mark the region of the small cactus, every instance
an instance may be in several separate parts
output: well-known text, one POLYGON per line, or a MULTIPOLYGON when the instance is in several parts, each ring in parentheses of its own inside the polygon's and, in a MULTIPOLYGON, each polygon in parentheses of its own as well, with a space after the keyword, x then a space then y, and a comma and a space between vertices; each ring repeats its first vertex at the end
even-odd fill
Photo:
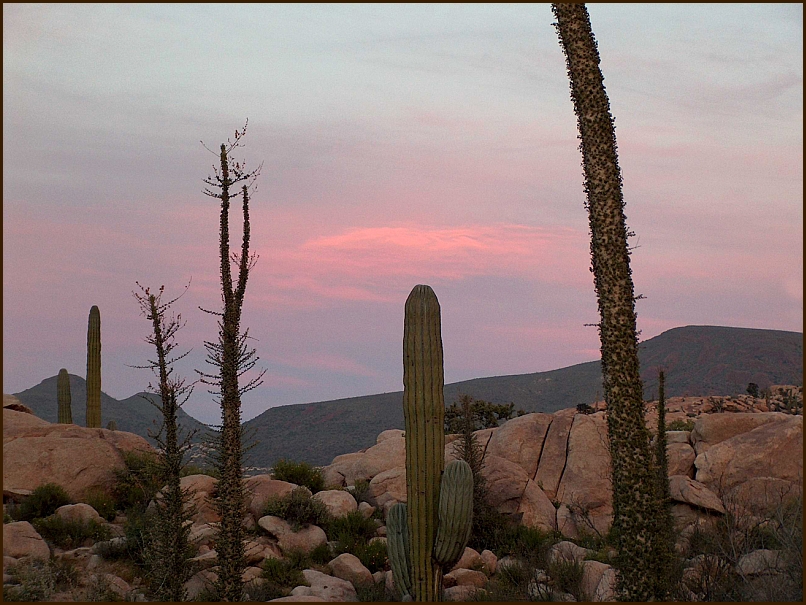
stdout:
POLYGON ((59 372, 57 379, 58 422, 61 424, 72 424, 71 399, 71 392, 68 371, 62 367, 59 372))
POLYGON ((88 322, 87 349, 87 366, 86 385, 87 397, 86 426, 92 428, 101 428, 101 346, 100 331, 101 327, 99 310, 97 306, 93 306, 90 311, 88 322))
POLYGON ((113 431, 117 430, 117 425, 115 420, 110 420, 107 424, 107 429, 111 431, 113 431))

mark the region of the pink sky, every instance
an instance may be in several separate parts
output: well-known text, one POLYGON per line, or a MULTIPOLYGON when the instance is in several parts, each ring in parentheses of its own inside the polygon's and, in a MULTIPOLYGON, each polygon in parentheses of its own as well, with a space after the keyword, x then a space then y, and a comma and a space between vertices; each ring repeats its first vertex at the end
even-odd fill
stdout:
MULTIPOLYGON (((575 121, 562 57, 548 5, 333 6, 239 5, 241 43, 217 47, 210 22, 225 8, 208 4, 192 15, 179 5, 103 5, 96 11, 81 5, 4 5, 3 390, 8 393, 27 389, 64 368, 85 375, 87 315, 95 303, 102 313, 103 391, 122 399, 144 389, 152 377, 127 365, 142 365, 152 352, 143 340, 150 328, 131 295, 136 281, 176 296, 192 277, 190 289, 174 306, 188 322, 178 336, 180 350, 194 349, 176 370, 191 381, 205 367, 203 341, 216 337, 215 319, 197 308, 219 308, 218 207, 200 191, 215 159, 197 141, 214 148, 249 118, 249 130, 239 157, 265 165, 252 201, 252 242, 260 258, 247 287, 244 317, 266 373, 264 386, 244 396, 244 419, 273 406, 401 390, 403 304, 415 284, 431 284, 441 302, 447 381, 550 370, 598 358, 597 312, 588 255, 589 241, 575 121), (213 87, 212 72, 227 65, 232 81, 223 92, 213 87)), ((803 285, 802 5, 593 5, 589 8, 616 124, 628 224, 635 233, 632 265, 636 291, 647 296, 636 306, 643 339, 680 325, 703 324, 802 331, 803 285)), ((215 422, 219 413, 204 388, 198 388, 185 410, 202 421, 215 422)))

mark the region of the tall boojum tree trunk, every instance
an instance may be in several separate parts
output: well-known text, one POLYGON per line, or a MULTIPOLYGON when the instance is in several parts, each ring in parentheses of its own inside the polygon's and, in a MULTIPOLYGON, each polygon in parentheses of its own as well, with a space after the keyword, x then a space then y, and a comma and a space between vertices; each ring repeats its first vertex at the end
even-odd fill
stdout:
POLYGON ((654 597, 653 565, 654 517, 657 511, 653 456, 644 416, 642 384, 639 369, 634 290, 630 266, 626 224, 614 126, 599 64, 600 60, 585 4, 552 4, 560 40, 566 59, 574 108, 577 116, 590 226, 592 267, 600 314, 599 327, 604 388, 612 465, 614 525, 618 543, 618 591, 622 598, 643 601, 654 597))
POLYGON ((217 487, 216 505, 221 515, 221 521, 216 543, 219 565, 217 585, 221 598, 227 601, 240 601, 243 594, 242 575, 246 567, 244 516, 246 511, 243 477, 243 452, 241 416, 241 394, 260 385, 263 373, 243 386, 239 386, 239 376, 252 369, 256 363, 255 350, 246 348, 247 331, 240 333, 240 321, 248 275, 257 257, 249 254, 250 232, 248 184, 243 185, 237 193, 231 190, 238 182, 255 180, 261 168, 247 173, 241 164, 232 161, 229 155, 246 131, 246 125, 242 131, 236 131, 235 142, 229 145, 221 144, 219 153, 220 173, 204 181, 221 191, 217 192, 206 189, 204 193, 221 201, 220 224, 220 274, 224 307, 223 312, 213 312, 220 317, 218 342, 206 342, 208 361, 219 368, 217 376, 200 373, 203 382, 216 385, 219 389, 222 418, 221 432, 218 440, 217 465, 221 474, 217 487), (241 252, 231 256, 229 242, 229 213, 231 198, 242 197, 243 225, 241 252), (234 261, 238 264, 238 282, 234 284, 230 263, 234 261))

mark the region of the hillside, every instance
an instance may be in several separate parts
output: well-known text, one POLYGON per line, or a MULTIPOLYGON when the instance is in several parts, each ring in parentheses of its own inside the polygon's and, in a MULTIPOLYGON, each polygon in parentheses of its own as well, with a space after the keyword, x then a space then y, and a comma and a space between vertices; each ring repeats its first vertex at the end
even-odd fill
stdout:
MULTIPOLYGON (((102 427, 106 427, 109 420, 115 420, 117 429, 141 435, 155 446, 155 441, 147 435, 150 428, 155 434, 162 424, 162 414, 141 396, 146 395, 156 403, 160 404, 160 396, 149 393, 139 393, 123 400, 114 399, 102 391, 101 395, 102 427)), ((56 394, 57 375, 44 380, 36 386, 14 395, 40 418, 54 423, 58 421, 58 407, 56 394)), ((70 374, 72 420, 78 426, 86 426, 86 382, 84 378, 70 374)), ((180 408, 178 415, 178 424, 182 430, 199 430, 193 442, 200 442, 202 434, 206 431, 206 426, 190 416, 180 408)))
MULTIPOLYGON (((640 344, 639 351, 645 399, 650 400, 657 397, 657 368, 662 365, 666 372, 667 397, 690 395, 728 395, 745 393, 748 383, 755 382, 762 389, 772 384, 803 384, 803 334, 794 332, 708 326, 687 326, 669 330, 640 344)), ((281 456, 315 464, 329 464, 336 455, 372 446, 377 434, 388 428, 403 428, 402 391, 388 393, 330 401, 271 408, 246 423, 260 444, 253 452, 254 465, 268 467, 281 456)), ((453 403, 461 393, 496 403, 512 403, 528 412, 550 412, 603 398, 600 361, 594 361, 546 372, 474 379, 445 385, 445 404, 453 403)))
MULTIPOLYGON (((639 344, 639 352, 645 399, 655 399, 657 391, 657 370, 660 365, 666 370, 667 397, 691 395, 732 395, 744 393, 748 383, 754 382, 762 389, 772 384, 803 384, 803 334, 798 332, 709 326, 687 326, 672 329, 639 344)), ((387 428, 403 428, 402 391, 336 400, 275 407, 244 423, 246 441, 258 444, 247 454, 246 463, 251 466, 269 467, 281 457, 322 465, 329 464, 336 455, 360 450, 374 444, 376 435, 387 428)), ((445 400, 448 405, 464 394, 496 403, 512 403, 528 412, 551 412, 602 398, 600 361, 594 361, 546 372, 474 379, 445 385, 445 400)), ((114 417, 120 429, 147 436, 147 429, 161 417, 155 409, 137 395, 120 402, 102 393, 103 424, 114 417)), ((56 421, 56 376, 15 395, 45 420, 56 421)), ((82 378, 71 375, 74 422, 84 425, 85 384, 82 378)), ((205 426, 180 411, 180 424, 194 429, 205 426)))

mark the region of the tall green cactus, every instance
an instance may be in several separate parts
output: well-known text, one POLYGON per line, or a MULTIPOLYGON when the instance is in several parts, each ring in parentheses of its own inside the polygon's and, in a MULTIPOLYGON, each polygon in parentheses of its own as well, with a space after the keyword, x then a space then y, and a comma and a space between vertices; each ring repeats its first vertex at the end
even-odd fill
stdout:
POLYGON ((72 424, 71 401, 71 394, 69 378, 67 370, 63 368, 59 372, 57 380, 58 421, 61 424, 72 424))
POLYGON ((444 433, 444 379, 440 308, 436 295, 428 285, 417 285, 406 300, 404 328, 404 404, 407 484, 407 505, 396 505, 389 513, 388 553, 397 585, 404 599, 420 601, 440 601, 442 596, 442 577, 444 569, 456 562, 464 550, 472 522, 472 472, 465 461, 455 461, 448 465, 443 478, 445 438, 444 433))
POLYGON ((99 309, 94 304, 90 311, 88 322, 87 345, 87 366, 86 385, 87 399, 86 422, 88 428, 101 428, 101 341, 100 334, 101 326, 99 309))

